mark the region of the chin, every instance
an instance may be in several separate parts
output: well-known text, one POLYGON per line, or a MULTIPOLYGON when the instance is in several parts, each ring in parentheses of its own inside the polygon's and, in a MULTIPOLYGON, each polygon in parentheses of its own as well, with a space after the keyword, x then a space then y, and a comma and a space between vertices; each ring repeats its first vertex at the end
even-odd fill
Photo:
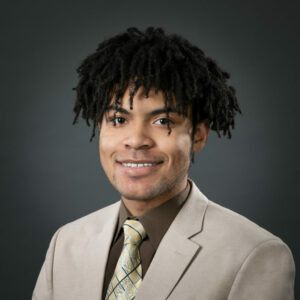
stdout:
POLYGON ((140 201, 146 200, 153 197, 154 193, 155 187, 151 186, 147 188, 146 186, 141 185, 137 184, 115 184, 114 186, 115 188, 124 198, 132 200, 142 200, 140 201))
POLYGON ((118 189, 119 192, 122 196, 123 197, 129 200, 133 200, 144 201, 150 200, 155 197, 156 197, 155 193, 151 192, 145 192, 145 190, 135 189, 137 190, 131 189, 132 190, 126 189, 118 189))
POLYGON ((120 194, 125 198, 129 200, 145 201, 149 201, 158 197, 166 193, 170 190, 170 187, 163 181, 158 182, 160 183, 154 183, 146 185, 141 184, 139 187, 138 184, 134 185, 134 184, 121 187, 116 187, 120 194))

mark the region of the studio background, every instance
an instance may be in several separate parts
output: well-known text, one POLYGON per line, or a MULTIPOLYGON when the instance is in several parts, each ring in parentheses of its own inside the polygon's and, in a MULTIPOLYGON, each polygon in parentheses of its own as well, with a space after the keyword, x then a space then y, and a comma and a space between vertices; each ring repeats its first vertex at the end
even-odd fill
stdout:
MULTIPOLYGON (((206 147, 195 156, 195 163, 190 170, 190 176, 209 199, 241 214, 280 237, 292 250, 297 267, 300 255, 299 232, 299 162, 299 72, 299 1, 261 1, 257 0, 237 1, 88 1, 5 1, 1 0, 1 27, 1 149, 1 264, 0 273, 1 299, 30 299, 52 235, 62 225, 119 200, 119 195, 110 184, 101 167, 99 160, 97 134, 91 144, 89 140, 93 130, 81 119, 77 125, 72 125, 75 94, 71 89, 77 85, 77 76, 75 70, 83 59, 95 50, 99 42, 132 26, 144 29, 149 26, 161 26, 169 33, 179 33, 201 48, 231 75, 230 83, 235 87, 243 115, 237 117, 232 139, 220 138, 211 130, 206 147)), ((296 277, 296 295, 300 296, 299 281, 296 277)))

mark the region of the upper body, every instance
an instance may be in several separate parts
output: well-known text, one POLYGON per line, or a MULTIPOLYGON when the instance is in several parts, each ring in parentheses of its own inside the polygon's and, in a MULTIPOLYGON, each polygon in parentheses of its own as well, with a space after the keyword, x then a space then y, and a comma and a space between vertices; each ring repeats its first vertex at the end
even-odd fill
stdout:
MULTIPOLYGON (((207 199, 191 180, 192 186, 188 198, 163 237, 144 278, 141 286, 135 299, 167 299, 240 300, 244 299, 269 300, 292 300, 293 296, 295 269, 293 257, 289 248, 282 240, 244 217, 207 199)), ((111 205, 82 218, 61 227, 52 238, 47 254, 34 291, 33 300, 63 300, 68 299, 77 300, 81 299, 96 300, 101 299, 103 288, 105 269, 110 248, 118 222, 121 200, 111 205)))
POLYGON ((290 249, 280 239, 241 216, 207 199, 188 177, 189 168, 194 161, 194 153, 200 152, 206 144, 210 129, 231 138, 230 128, 234 128, 236 114, 241 112, 233 87, 228 85, 229 74, 223 70, 200 49, 178 35, 166 35, 162 29, 149 27, 143 32, 131 27, 125 32, 102 42, 94 53, 87 57, 78 69, 80 80, 77 88, 74 125, 81 111, 89 126, 89 120, 93 121, 93 137, 97 126, 99 130, 99 152, 101 165, 108 179, 121 196, 120 201, 60 228, 53 236, 34 291, 33 299, 38 300, 86 299, 91 300, 104 298, 109 283, 109 299, 135 299, 167 299, 239 300, 243 299, 288 300, 293 299, 294 264, 290 249), (140 220, 130 220, 122 225, 121 212, 125 206, 128 216, 140 220), (173 206, 174 199, 185 193, 189 181, 190 189, 182 202, 173 206), (131 226, 127 234, 128 224, 138 224, 139 231, 131 226), (123 226, 125 238, 119 230, 119 225, 123 226), (123 275, 124 282, 120 284, 119 273, 123 275), (165 211, 165 207, 175 211, 170 214, 165 211), (153 234, 156 227, 160 234, 153 234))

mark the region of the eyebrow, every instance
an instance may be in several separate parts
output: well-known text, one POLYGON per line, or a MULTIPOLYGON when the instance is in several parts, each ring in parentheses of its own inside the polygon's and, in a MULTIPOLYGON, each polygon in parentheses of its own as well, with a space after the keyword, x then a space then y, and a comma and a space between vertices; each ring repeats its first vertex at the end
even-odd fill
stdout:
MULTIPOLYGON (((152 116, 164 113, 167 113, 168 110, 169 114, 171 112, 176 113, 180 115, 179 111, 174 108, 170 107, 162 107, 164 108, 159 108, 154 110, 147 113, 147 115, 152 116)), ((109 105, 106 110, 107 112, 112 111, 119 112, 123 113, 127 115, 131 115, 131 112, 121 107, 120 107, 113 105, 109 105)))

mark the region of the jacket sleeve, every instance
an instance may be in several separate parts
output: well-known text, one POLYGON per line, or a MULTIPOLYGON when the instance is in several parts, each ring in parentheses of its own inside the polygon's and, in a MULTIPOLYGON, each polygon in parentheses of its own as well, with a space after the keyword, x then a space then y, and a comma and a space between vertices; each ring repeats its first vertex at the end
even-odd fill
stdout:
POLYGON ((228 300, 294 300, 295 263, 292 254, 288 246, 279 239, 271 239, 260 244, 252 250, 243 263, 238 271, 230 291, 228 298, 228 300))
POLYGON ((55 247, 58 236, 60 229, 58 229, 53 236, 50 243, 49 247, 47 251, 46 256, 38 277, 33 293, 32 298, 32 300, 52 300, 53 298, 53 263, 54 259, 55 247))

